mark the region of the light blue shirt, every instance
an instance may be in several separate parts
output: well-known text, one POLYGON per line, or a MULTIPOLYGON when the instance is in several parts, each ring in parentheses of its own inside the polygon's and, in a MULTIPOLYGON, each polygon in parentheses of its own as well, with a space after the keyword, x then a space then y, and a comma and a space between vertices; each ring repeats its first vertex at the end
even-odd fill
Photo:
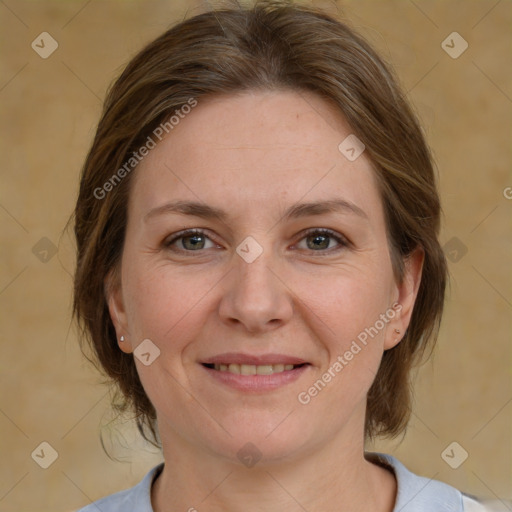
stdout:
MULTIPOLYGON (((484 502, 475 497, 462 492, 451 486, 439 481, 419 476, 411 472, 393 456, 385 454, 369 452, 365 454, 368 460, 388 467, 394 472, 397 483, 397 491, 396 502, 392 512, 488 512, 504 510, 503 504, 510 502, 488 501, 484 502), (501 504, 502 508, 498 508, 497 504, 501 504)), ((151 503, 151 484, 163 467, 163 462, 149 471, 140 483, 134 487, 103 498, 79 510, 78 512, 154 512, 151 503)))

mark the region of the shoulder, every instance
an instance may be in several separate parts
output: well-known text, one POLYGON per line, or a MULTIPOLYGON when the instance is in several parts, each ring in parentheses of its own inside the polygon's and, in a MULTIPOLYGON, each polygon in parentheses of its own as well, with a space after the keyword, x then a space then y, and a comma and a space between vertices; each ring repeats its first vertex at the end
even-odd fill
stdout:
POLYGON ((397 482, 397 496, 393 512, 430 512, 434 511, 439 512, 492 512, 502 510, 497 505, 503 502, 485 500, 462 492, 452 486, 432 478, 422 477, 411 472, 397 459, 391 455, 370 452, 365 454, 366 460, 385 466, 394 472, 397 482))
POLYGON ((133 487, 105 497, 92 503, 84 508, 78 510, 77 512, 128 512, 132 511, 141 512, 153 512, 151 504, 151 486, 154 479, 160 472, 163 467, 163 462, 153 468, 148 472, 140 483, 133 487))

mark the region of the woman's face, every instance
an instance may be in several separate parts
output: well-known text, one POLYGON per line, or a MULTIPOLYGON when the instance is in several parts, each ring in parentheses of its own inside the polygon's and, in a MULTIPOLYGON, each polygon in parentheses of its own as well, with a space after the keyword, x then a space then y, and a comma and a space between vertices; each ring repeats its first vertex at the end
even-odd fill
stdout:
POLYGON ((407 327, 421 272, 421 255, 411 259, 403 284, 395 283, 388 249, 383 208, 369 160, 364 152, 358 157, 352 138, 339 146, 352 131, 342 116, 315 94, 280 92, 254 92, 203 100, 141 162, 132 183, 120 281, 109 299, 111 314, 124 352, 135 352, 135 361, 143 386, 156 409, 162 440, 203 449, 214 455, 244 462, 240 455, 262 456, 264 460, 297 456, 335 443, 361 447, 366 399, 384 351, 396 345, 407 327))

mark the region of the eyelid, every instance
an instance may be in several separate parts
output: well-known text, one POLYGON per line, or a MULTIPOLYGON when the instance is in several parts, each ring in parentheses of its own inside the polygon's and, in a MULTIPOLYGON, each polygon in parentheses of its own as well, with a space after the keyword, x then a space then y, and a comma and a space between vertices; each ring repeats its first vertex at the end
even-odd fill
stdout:
MULTIPOLYGON (((319 251, 309 250, 310 253, 316 253, 319 255, 328 255, 344 248, 352 246, 352 243, 342 234, 328 228, 308 228, 297 235, 299 242, 308 236, 314 234, 325 234, 336 240, 340 246, 337 247, 319 251)), ((189 236, 198 235, 202 235, 218 245, 220 245, 215 239, 215 237, 211 236, 208 229, 204 228, 190 228, 175 233, 165 238, 162 244, 165 248, 168 248, 179 239, 189 236)), ((182 253, 201 253, 204 249, 196 251, 189 251, 182 249, 173 249, 177 252, 182 253)))
POLYGON ((337 241, 340 247, 331 248, 323 251, 316 251, 310 250, 309 252, 327 256, 332 253, 353 245, 349 239, 345 236, 335 231, 328 228, 308 228, 308 229, 298 234, 299 242, 301 241, 309 235, 316 234, 326 234, 337 241))
MULTIPOLYGON (((214 237, 209 234, 209 230, 205 228, 189 228, 172 234, 165 238, 161 244, 165 247, 170 247, 173 243, 182 238, 189 236, 198 235, 202 235, 206 238, 210 239, 211 241, 220 245, 215 239, 214 237)), ((190 253, 195 251, 187 251, 181 250, 181 251, 190 253)))

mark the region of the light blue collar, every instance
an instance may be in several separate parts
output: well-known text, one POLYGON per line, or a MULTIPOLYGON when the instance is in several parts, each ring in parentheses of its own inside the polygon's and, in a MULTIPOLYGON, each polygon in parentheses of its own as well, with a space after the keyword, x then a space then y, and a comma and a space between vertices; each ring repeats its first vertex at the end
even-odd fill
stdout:
POLYGON ((370 461, 388 467, 394 472, 397 483, 397 495, 393 512, 463 512, 462 495, 460 491, 449 485, 431 478, 422 477, 415 474, 410 471, 397 459, 390 455, 374 452, 367 452, 364 457, 370 461))
MULTIPOLYGON (((449 485, 433 479, 419 476, 411 472, 393 456, 375 452, 365 452, 365 459, 391 469, 395 475, 397 482, 397 497, 393 512, 464 512, 463 499, 465 495, 453 487, 449 485)), ((106 497, 97 501, 77 512, 154 512, 151 503, 151 487, 154 480, 163 468, 164 462, 150 470, 139 484, 132 488, 106 497)))

